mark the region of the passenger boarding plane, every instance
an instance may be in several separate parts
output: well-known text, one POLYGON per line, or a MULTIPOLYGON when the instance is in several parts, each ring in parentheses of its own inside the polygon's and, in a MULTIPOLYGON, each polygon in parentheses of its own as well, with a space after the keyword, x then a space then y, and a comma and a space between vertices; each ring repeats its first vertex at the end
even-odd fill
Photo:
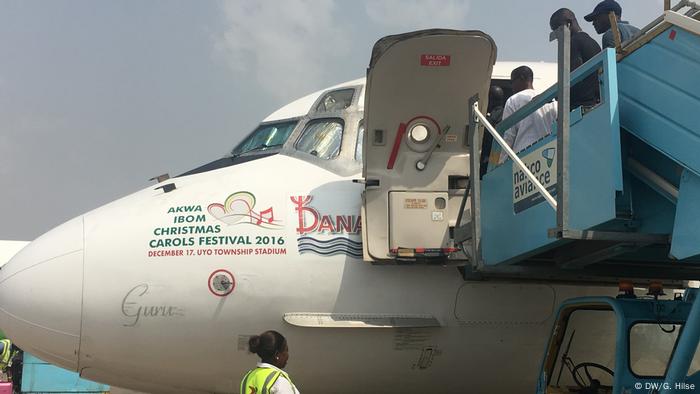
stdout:
MULTIPOLYGON (((236 393, 241 377, 258 359, 246 351, 249 336, 272 328, 286 335, 290 349, 289 374, 303 393, 515 393, 532 391, 556 304, 569 297, 608 292, 599 288, 528 282, 465 281, 457 267, 449 265, 378 265, 363 261, 361 205, 361 179, 365 79, 357 79, 308 95, 273 112, 225 157, 117 200, 60 225, 22 248, 0 271, 0 327, 25 351, 96 381, 146 392, 236 393)), ((535 71, 535 88, 543 90, 556 82, 555 64, 499 62, 493 66, 492 81, 508 90, 510 70, 525 63, 535 71)), ((0 244, 9 256, 23 244, 0 244)))

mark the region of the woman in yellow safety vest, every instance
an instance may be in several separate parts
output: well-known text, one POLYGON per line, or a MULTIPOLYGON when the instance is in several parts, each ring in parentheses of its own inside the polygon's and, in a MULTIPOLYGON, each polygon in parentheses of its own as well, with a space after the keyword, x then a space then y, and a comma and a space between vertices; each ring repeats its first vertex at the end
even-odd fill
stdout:
POLYGON ((4 370, 9 367, 12 359, 13 354, 12 349, 12 342, 8 339, 0 339, 0 370, 4 370))
POLYGON ((257 363, 256 368, 248 372, 244 377, 240 386, 239 394, 299 394, 299 392, 292 382, 288 374, 282 370, 286 366, 289 356, 289 352, 286 339, 277 331, 270 330, 258 335, 254 336, 249 339, 249 351, 256 354, 261 358, 261 362, 257 363))

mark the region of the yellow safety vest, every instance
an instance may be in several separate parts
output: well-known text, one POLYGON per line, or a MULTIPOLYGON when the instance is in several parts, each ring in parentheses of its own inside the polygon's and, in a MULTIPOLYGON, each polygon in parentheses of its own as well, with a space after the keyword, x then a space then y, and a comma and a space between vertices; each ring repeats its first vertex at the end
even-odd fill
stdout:
POLYGON ((280 376, 282 376, 288 380, 292 385, 292 381, 286 373, 277 369, 258 367, 248 372, 242 380, 239 393, 242 394, 269 394, 270 390, 280 376))
POLYGON ((0 369, 4 369, 8 366, 11 360, 12 352, 12 342, 8 339, 1 339, 0 343, 2 343, 3 347, 2 353, 0 353, 0 369))

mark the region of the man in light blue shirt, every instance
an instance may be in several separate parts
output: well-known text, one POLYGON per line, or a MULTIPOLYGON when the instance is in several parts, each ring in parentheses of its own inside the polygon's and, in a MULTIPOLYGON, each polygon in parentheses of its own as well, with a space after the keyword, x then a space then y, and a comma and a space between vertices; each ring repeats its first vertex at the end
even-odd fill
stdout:
POLYGON ((592 12, 583 18, 587 21, 592 22, 595 29, 598 34, 603 34, 602 41, 602 48, 615 47, 615 43, 608 14, 613 11, 617 20, 617 24, 620 34, 622 43, 633 37, 640 31, 637 27, 631 25, 627 22, 621 20, 622 7, 616 1, 612 0, 604 0, 597 5, 592 12))

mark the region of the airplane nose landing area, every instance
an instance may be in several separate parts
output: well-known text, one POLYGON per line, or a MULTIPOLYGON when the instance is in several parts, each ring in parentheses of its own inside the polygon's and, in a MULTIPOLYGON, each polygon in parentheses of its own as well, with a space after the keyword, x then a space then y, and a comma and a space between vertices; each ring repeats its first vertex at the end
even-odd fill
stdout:
POLYGON ((81 321, 83 268, 83 217, 81 216, 55 228, 38 238, 13 257, 0 271, 0 328, 21 348, 47 361, 77 371, 81 321))

